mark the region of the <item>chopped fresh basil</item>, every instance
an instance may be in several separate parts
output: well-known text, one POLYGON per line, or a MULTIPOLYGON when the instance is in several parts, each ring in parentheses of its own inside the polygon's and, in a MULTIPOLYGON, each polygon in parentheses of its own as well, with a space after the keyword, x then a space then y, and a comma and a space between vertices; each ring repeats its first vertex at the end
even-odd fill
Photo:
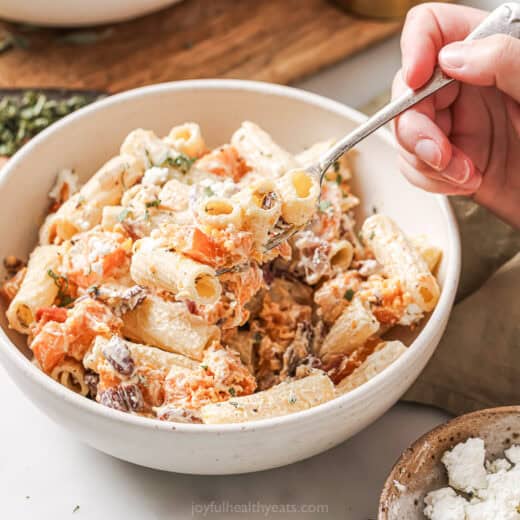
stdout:
POLYGON ((176 169, 180 171, 181 173, 186 174, 189 172, 193 164, 196 160, 196 158, 192 158, 182 153, 174 158, 170 157, 165 160, 161 166, 168 166, 176 169))
POLYGON ((355 294, 355 292, 354 290, 349 288, 345 293, 344 296, 345 299, 350 302, 353 298, 355 294))
POLYGON ((156 199, 154 200, 146 203, 146 208, 156 207, 154 208, 160 207, 161 201, 160 199, 156 199))

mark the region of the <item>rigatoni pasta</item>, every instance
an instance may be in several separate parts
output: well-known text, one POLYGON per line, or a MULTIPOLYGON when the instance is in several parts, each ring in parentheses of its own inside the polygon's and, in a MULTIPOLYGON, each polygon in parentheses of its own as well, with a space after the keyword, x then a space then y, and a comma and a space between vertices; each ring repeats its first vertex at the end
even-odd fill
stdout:
POLYGON ((354 211, 360 201, 351 190, 355 153, 342 156, 325 173, 323 182, 304 169, 328 150, 334 140, 323 141, 294 156, 274 141, 268 133, 252 122, 244 122, 225 144, 209 150, 197 123, 190 122, 175 126, 164 138, 150 130, 136 129, 124 140, 119 152, 81 187, 73 170, 61 171, 51 192, 50 212, 39 232, 40 245, 33 250, 26 268, 21 260, 7 261, 11 276, 1 291, 10 303, 6 313, 10 327, 27 336, 34 363, 60 385, 115 410, 165 421, 213 424, 235 423, 266 419, 306 410, 349 392, 373 378, 407 350, 401 342, 385 340, 386 333, 395 325, 414 327, 436 306, 440 289, 433 274, 442 253, 424 237, 409 239, 389 217, 375 214, 364 222, 359 239, 354 211), (265 244, 293 225, 301 228, 287 241, 268 251, 265 244))
POLYGON ((16 295, 11 302, 6 313, 10 326, 19 332, 27 334, 30 330, 31 325, 35 322, 38 309, 52 305, 58 294, 59 287, 52 275, 57 273, 60 262, 60 252, 57 246, 48 245, 38 247, 32 252, 23 281, 16 295))

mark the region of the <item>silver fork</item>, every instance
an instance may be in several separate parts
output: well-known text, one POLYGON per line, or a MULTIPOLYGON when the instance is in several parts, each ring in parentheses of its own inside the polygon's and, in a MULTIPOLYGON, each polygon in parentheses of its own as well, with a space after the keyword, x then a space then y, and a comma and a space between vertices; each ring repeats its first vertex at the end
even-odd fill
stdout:
MULTIPOLYGON (((321 186, 326 172, 335 161, 354 146, 381 127, 408 109, 434 93, 455 81, 444 74, 441 69, 437 67, 429 81, 421 88, 415 91, 410 89, 398 98, 392 101, 385 106, 350 133, 340 140, 319 159, 317 163, 303 169, 318 178, 321 186)), ((466 41, 484 38, 496 34, 505 34, 520 39, 520 4, 515 2, 509 2, 498 7, 480 24, 467 36, 466 41)), ((290 238, 305 226, 292 226, 274 236, 264 245, 264 251, 268 252, 290 238)), ((243 266, 238 265, 232 268, 224 268, 217 271, 217 275, 232 271, 239 271, 243 266)))

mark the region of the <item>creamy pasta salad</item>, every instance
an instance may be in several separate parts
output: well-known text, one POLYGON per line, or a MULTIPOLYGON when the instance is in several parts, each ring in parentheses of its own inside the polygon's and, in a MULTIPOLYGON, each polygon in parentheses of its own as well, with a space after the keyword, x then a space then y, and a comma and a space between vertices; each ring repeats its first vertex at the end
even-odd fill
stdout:
POLYGON ((297 155, 290 154, 254 123, 244 122, 225 145, 209 150, 196 123, 175 126, 164 139, 149 130, 136 129, 127 136, 118 155, 110 160, 81 187, 73 170, 61 171, 50 194, 52 204, 27 265, 12 256, 4 261, 12 276, 3 286, 9 325, 26 336, 37 366, 61 384, 110 408, 162 420, 198 423, 233 423, 283 415, 313 407, 358 387, 384 369, 407 349, 400 341, 385 341, 381 336, 394 326, 415 327, 436 305, 440 290, 433 273, 441 252, 422 237, 408 238, 390 218, 377 214, 366 219, 357 235, 353 210, 360 202, 350 189, 352 153, 342 157, 328 171, 320 193, 319 182, 303 169, 331 146, 332 142, 319 143, 297 155), (265 251, 266 241, 291 225, 304 225, 303 230, 271 251, 265 251))

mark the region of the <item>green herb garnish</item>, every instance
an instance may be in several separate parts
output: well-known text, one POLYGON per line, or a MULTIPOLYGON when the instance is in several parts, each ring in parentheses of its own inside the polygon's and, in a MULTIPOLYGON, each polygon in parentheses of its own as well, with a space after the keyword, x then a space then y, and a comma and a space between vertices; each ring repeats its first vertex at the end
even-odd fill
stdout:
POLYGON ((206 196, 209 197, 214 196, 215 194, 211 187, 207 186, 208 187, 205 187, 203 191, 206 196))
POLYGON ((162 167, 167 166, 174 168, 178 170, 183 174, 187 174, 196 160, 196 158, 192 158, 182 153, 174 158, 169 157, 163 162, 162 167))
POLYGON ((344 296, 345 299, 350 302, 353 299, 355 292, 354 290, 349 288, 345 293, 344 296))
POLYGON ((154 200, 146 203, 146 208, 156 207, 154 208, 160 207, 161 201, 160 199, 156 199, 154 200))
POLYGON ((234 388, 232 387, 231 386, 228 390, 230 395, 234 397, 236 394, 236 392, 234 388))
POLYGON ((333 166, 334 172, 339 173, 340 169, 340 164, 338 160, 336 160, 335 162, 334 160, 333 166))
POLYGON ((59 307, 65 307, 71 304, 75 300, 68 294, 69 286, 69 282, 67 277, 56 273, 52 269, 48 269, 47 273, 54 281, 55 284, 58 288, 58 293, 56 299, 59 307))
POLYGON ((341 184, 343 179, 341 175, 341 174, 338 173, 335 180, 338 185, 340 185, 341 184))
POLYGON ((0 101, 0 156, 11 156, 24 144, 41 131, 56 121, 93 101, 84 96, 73 96, 67 99, 60 101, 48 99, 45 94, 31 91, 19 96, 4 96, 0 101))
POLYGON ((200 367, 204 370, 208 370, 208 366, 203 364, 201 364, 200 367))
POLYGON ((319 207, 320 211, 324 212, 331 206, 331 202, 326 200, 322 200, 321 202, 320 200, 319 207))

